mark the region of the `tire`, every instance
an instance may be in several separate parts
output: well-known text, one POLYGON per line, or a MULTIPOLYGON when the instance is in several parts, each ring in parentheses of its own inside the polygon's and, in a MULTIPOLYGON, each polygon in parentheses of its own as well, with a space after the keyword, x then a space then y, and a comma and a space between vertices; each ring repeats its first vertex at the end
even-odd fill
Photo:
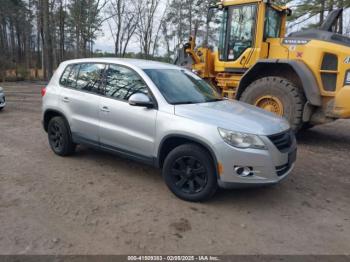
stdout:
POLYGON ((315 125, 308 122, 307 122, 303 124, 300 130, 301 131, 306 131, 314 127, 315 125))
POLYGON ((300 130, 303 124, 302 120, 303 110, 306 100, 302 90, 293 83, 287 79, 280 77, 265 77, 255 81, 248 86, 242 94, 239 100, 250 104, 259 106, 258 102, 266 96, 272 96, 278 98, 282 105, 282 116, 288 120, 293 130, 296 131, 300 130))
POLYGON ((2 111, 4 107, 0 107, 0 111, 2 111))
POLYGON ((217 181, 216 170, 212 159, 208 153, 204 149, 197 145, 193 144, 185 144, 177 147, 170 152, 167 156, 164 163, 162 173, 165 182, 170 190, 179 198, 188 201, 195 202, 204 201, 213 196, 217 189, 217 181))
POLYGON ((49 121, 48 128, 48 138, 50 146, 54 153, 60 156, 67 156, 72 154, 75 152, 76 144, 73 143, 69 126, 65 119, 62 117, 54 117, 49 121))

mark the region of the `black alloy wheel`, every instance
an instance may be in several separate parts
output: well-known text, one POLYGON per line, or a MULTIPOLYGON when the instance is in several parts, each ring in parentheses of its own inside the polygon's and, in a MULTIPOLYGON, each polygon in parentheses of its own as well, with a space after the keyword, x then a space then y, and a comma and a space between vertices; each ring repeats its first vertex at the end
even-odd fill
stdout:
POLYGON ((49 130, 48 131, 50 144, 55 152, 57 152, 62 151, 64 144, 63 144, 64 142, 63 133, 61 128, 57 122, 54 122, 53 124, 49 126, 49 130))
POLYGON ((192 156, 184 156, 177 159, 173 164, 171 171, 174 181, 175 185, 183 192, 187 194, 192 194, 200 192, 204 189, 207 183, 208 177, 208 172, 201 162, 196 158, 192 156))
POLYGON ((173 149, 166 157, 163 166, 162 175, 169 189, 178 197, 184 200, 193 202, 204 201, 213 196, 218 187, 217 180, 216 164, 211 155, 210 152, 201 146, 196 144, 189 143, 180 145, 173 149))

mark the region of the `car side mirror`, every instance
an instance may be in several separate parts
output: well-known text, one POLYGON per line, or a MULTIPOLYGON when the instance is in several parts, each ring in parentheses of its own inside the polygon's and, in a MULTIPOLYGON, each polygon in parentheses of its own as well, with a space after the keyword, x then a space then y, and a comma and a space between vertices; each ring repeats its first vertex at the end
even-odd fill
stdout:
POLYGON ((132 95, 131 95, 128 101, 128 103, 132 106, 137 106, 142 107, 153 108, 154 106, 154 105, 150 98, 146 94, 142 93, 136 93, 132 95))

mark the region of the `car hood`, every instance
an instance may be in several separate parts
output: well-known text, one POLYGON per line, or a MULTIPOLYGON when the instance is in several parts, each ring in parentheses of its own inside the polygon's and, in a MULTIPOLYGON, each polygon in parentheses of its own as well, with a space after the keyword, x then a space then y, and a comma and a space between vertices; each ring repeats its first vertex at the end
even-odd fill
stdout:
POLYGON ((290 127, 286 120, 271 113, 245 103, 231 100, 224 100, 222 101, 206 103, 188 104, 175 105, 175 114, 184 117, 209 124, 219 127, 235 131, 261 135, 269 135, 279 133, 289 129, 290 127))

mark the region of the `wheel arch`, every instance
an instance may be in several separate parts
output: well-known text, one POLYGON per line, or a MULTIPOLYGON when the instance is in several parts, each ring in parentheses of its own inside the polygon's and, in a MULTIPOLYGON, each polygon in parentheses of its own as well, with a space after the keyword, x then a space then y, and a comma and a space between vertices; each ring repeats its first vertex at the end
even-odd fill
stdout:
POLYGON ((192 137, 190 136, 175 134, 171 134, 166 136, 161 140, 158 150, 157 160, 156 165, 161 168, 162 168, 165 159, 168 154, 175 148, 183 144, 187 144, 190 143, 198 145, 206 151, 212 159, 214 163, 216 172, 218 175, 218 161, 216 156, 212 148, 206 143, 197 138, 192 137))
POLYGON ((264 59, 265 60, 260 60, 251 68, 247 71, 245 73, 240 81, 237 92, 236 97, 238 101, 245 90, 251 83, 260 78, 270 76, 277 76, 284 77, 301 87, 304 93, 307 100, 311 105, 316 106, 322 106, 321 94, 316 80, 314 76, 310 70, 303 62, 290 60, 264 59))
POLYGON ((43 121, 43 126, 45 131, 47 132, 48 130, 48 125, 50 120, 54 117, 58 116, 63 117, 67 124, 68 123, 69 123, 67 119, 63 113, 57 110, 52 109, 48 109, 44 112, 43 121))

